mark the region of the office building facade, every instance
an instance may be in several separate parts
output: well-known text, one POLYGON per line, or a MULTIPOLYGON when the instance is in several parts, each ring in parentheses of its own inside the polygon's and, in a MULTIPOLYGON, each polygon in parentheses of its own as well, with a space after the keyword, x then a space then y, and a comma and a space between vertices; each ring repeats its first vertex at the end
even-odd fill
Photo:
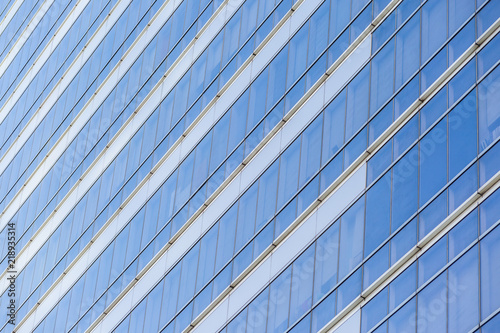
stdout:
POLYGON ((494 0, 5 0, 0 7, 0 302, 5 313, 0 332, 374 332, 497 332, 500 328, 500 64, 500 1, 494 0))

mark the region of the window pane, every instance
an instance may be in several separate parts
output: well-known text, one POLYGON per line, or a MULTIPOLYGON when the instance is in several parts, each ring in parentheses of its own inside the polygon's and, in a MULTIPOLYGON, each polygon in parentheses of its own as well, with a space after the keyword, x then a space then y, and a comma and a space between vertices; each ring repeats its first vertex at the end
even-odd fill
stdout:
POLYGON ((479 143, 480 151, 482 151, 493 142, 496 138, 500 136, 500 108, 497 107, 500 105, 500 89, 494 89, 500 85, 500 66, 499 66, 485 78, 485 80, 481 82, 478 89, 479 111, 479 143))
POLYGON ((500 307, 500 286, 497 281, 500 281, 500 228, 497 227, 481 241, 480 245, 481 257, 481 320, 483 320, 500 307))
POLYGON ((443 119, 440 123, 429 132, 421 141, 419 145, 420 151, 420 206, 427 202, 434 194, 446 184, 447 180, 447 138, 446 121, 443 119))
POLYGON ((422 8, 422 49, 421 54, 423 63, 443 44, 447 36, 446 31, 447 29, 445 16, 446 18, 446 1, 438 0, 429 0, 422 8))
POLYGON ((417 276, 416 271, 417 265, 414 263, 404 271, 397 277, 392 281, 389 287, 389 311, 393 311, 397 307, 413 293, 416 289, 416 282, 417 276))
POLYGON ((418 151, 415 145, 394 167, 392 173, 392 215, 391 232, 397 230, 401 224, 407 220, 417 209, 418 203, 418 151))
POLYGON ((291 275, 291 267, 290 267, 280 275, 270 286, 270 293, 267 328, 267 332, 276 333, 285 331, 288 326, 288 316, 290 297, 291 275))
POLYGON ((362 251, 363 249, 363 241, 362 243, 364 224, 364 209, 365 207, 364 198, 361 198, 342 216, 341 221, 340 246, 339 278, 341 279, 351 272, 354 267, 361 262, 363 255, 362 251))
POLYGON ((369 70, 369 66, 366 66, 352 81, 347 88, 347 103, 346 122, 345 139, 349 140, 354 134, 366 121, 368 116, 368 110, 369 70))
POLYGON ((344 90, 327 106, 324 112, 324 121, 322 153, 322 166, 342 147, 344 140, 344 123, 345 115, 346 95, 344 90))
POLYGON ((446 276, 446 271, 433 281, 421 291, 419 293, 417 297, 418 301, 417 317, 418 331, 423 333, 446 332, 446 321, 442 319, 446 314, 447 303, 446 276))
POLYGON ((386 175, 377 182, 368 192, 366 196, 366 219, 365 234, 366 232, 365 242, 364 257, 368 255, 388 237, 390 233, 390 173, 386 173, 386 175))
POLYGON ((414 15, 410 21, 406 23, 404 27, 399 31, 396 37, 396 64, 395 89, 398 89, 403 83, 407 81, 412 74, 419 68, 419 44, 415 41, 418 41, 420 37, 420 15, 414 15))
POLYGON ((421 256, 418 260, 418 286, 420 287, 425 283, 444 266, 447 262, 447 252, 446 245, 447 247, 446 237, 443 237, 421 256))
POLYGON ((416 331, 415 330, 415 321, 416 303, 414 297, 412 300, 407 303, 400 309, 391 317, 389 318, 388 325, 388 333, 412 332, 416 331))
POLYGON ((314 244, 303 253, 296 259, 292 265, 292 284, 290 300, 290 315, 289 325, 293 324, 299 317, 303 315, 305 311, 310 309, 312 304, 312 300, 314 264, 315 247, 314 244))
POLYGON ((321 143, 321 133, 323 117, 320 116, 314 120, 302 134, 300 170, 299 179, 299 188, 314 175, 318 171, 320 166, 321 148, 320 141, 321 143))
POLYGON ((371 60, 371 85, 370 94, 371 92, 370 101, 370 115, 374 114, 392 94, 394 90, 394 47, 395 43, 393 38, 389 43, 385 45, 381 51, 371 60))
POLYGON ((448 285, 448 332, 468 332, 479 323, 479 299, 478 290, 479 286, 478 257, 478 248, 476 246, 470 250, 449 268, 448 285))
POLYGON ((316 302, 335 286, 337 282, 337 269, 338 253, 339 231, 339 223, 337 220, 317 241, 316 255, 315 262, 314 291, 314 302, 316 302))

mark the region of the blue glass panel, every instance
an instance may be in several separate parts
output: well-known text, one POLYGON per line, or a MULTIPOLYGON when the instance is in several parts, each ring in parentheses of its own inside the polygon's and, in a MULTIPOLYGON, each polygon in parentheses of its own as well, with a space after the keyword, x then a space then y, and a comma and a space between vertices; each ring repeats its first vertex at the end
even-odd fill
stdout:
POLYGON ((339 279, 341 279, 354 269, 361 261, 363 256, 363 241, 362 243, 364 224, 364 211, 365 205, 364 198, 360 198, 347 212, 345 212, 341 219, 341 224, 339 258, 339 279))
POLYGON ((417 209, 418 205, 418 182, 417 178, 418 166, 418 151, 417 147, 413 147, 393 168, 392 173, 392 217, 391 232, 397 230, 401 224, 407 220, 417 209))
POLYGON ((266 325, 266 312, 268 305, 269 292, 267 287, 258 297, 254 299, 248 307, 248 311, 246 328, 246 332, 252 333, 256 333, 265 331, 266 325))
POLYGON ((355 299, 361 292, 361 287, 362 279, 361 268, 356 271, 350 276, 340 285, 338 289, 337 306, 337 312, 341 311, 355 299))
POLYGON ((447 36, 447 32, 446 19, 442 19, 447 16, 446 13, 447 5, 445 1, 439 0, 429 0, 422 8, 422 40, 421 53, 422 63, 425 63, 436 50, 440 46, 443 44, 447 36))
POLYGON ((462 204, 468 198, 476 192, 478 188, 477 169, 477 164, 474 164, 452 184, 450 185, 449 192, 449 211, 452 212, 462 204))
POLYGON ((277 206, 278 208, 282 207, 285 202, 289 200, 292 195, 297 191, 298 183, 298 178, 300 155, 300 137, 291 144, 283 154, 280 159, 280 168, 278 188, 278 193, 277 206))
POLYGON ((274 333, 283 332, 288 326, 290 294, 291 278, 291 267, 290 267, 282 273, 280 275, 276 280, 274 280, 270 287, 270 293, 267 326, 267 332, 272 332, 274 333))
POLYGON ((364 256, 368 255, 377 247, 389 236, 390 232, 390 173, 387 173, 369 190, 366 196, 366 218, 365 233, 370 237, 365 237, 364 256))
POLYGON ((419 202, 421 207, 425 203, 441 188, 446 184, 447 178, 447 125, 444 118, 440 123, 433 128, 419 143, 420 151, 420 198, 419 202))
POLYGON ((373 115, 387 100, 392 94, 394 90, 394 52, 395 42, 393 38, 389 43, 387 43, 377 55, 371 60, 371 77, 370 100, 370 115, 373 115))
POLYGON ((443 273, 423 289, 417 296, 417 315, 418 331, 423 333, 432 332, 446 332, 446 321, 441 318, 446 314, 447 300, 446 296, 447 290, 447 286, 446 273, 443 273))
POLYGON ((500 65, 494 70, 479 84, 478 90, 479 124, 479 148, 481 152, 497 138, 500 136, 500 109, 496 106, 500 105, 500 90, 494 88, 500 86, 500 65))
MULTIPOLYGON (((418 261, 418 286, 420 287, 425 283, 444 266, 447 262, 447 248, 446 250, 447 242, 446 237, 443 237, 421 256, 418 261)), ((446 278, 443 278, 445 282, 446 284, 446 278)))
POLYGON ((470 244, 477 238, 478 234, 478 210, 476 209, 459 222, 459 224, 452 229, 448 234, 448 256, 449 260, 451 260, 460 253, 470 244))
POLYGON ((415 322, 416 302, 414 298, 397 311, 394 315, 389 318, 388 325, 388 332, 391 333, 410 332, 414 332, 416 324, 415 322))
POLYGON ((342 146, 344 142, 344 126, 346 98, 345 90, 343 91, 328 105, 324 111, 324 126, 323 133, 322 156, 322 165, 324 165, 342 146))
POLYGON ((438 54, 431 59, 423 69, 421 73, 421 91, 424 92, 442 75, 447 68, 447 48, 443 48, 438 54))
POLYGON ((396 37, 396 56, 395 83, 395 90, 402 86, 419 67, 419 46, 417 42, 420 37, 420 15, 415 15, 410 20, 398 33, 396 37))
POLYGON ((451 332, 468 332, 479 323, 479 296, 478 292, 479 282, 479 268, 478 248, 476 245, 464 255, 448 269, 448 330, 451 332))
POLYGON ((483 320, 500 307, 500 286, 498 282, 500 278, 500 228, 497 227, 481 241, 480 246, 481 259, 480 263, 481 267, 481 320, 483 320))
POLYGON ((413 263, 391 282, 389 286, 389 311, 392 311, 396 308, 411 295, 415 292, 417 285, 417 264, 413 263))
POLYGON ((420 213, 419 218, 419 240, 423 239, 427 234, 435 228, 438 224, 442 222, 447 215, 447 195, 446 190, 435 199, 420 213))
POLYGON ((345 139, 349 140, 354 134, 366 121, 368 117, 369 83, 368 79, 369 73, 369 66, 366 66, 352 81, 347 88, 347 101, 346 118, 345 139))
POLYGON ((303 315, 304 311, 310 309, 312 304, 313 281, 314 273, 314 268, 315 246, 313 244, 301 254, 299 258, 296 259, 292 265, 292 283, 290 299, 289 323, 292 324, 297 321, 299 317, 303 315))
POLYGON ((386 287, 373 298, 362 308, 361 323, 361 333, 366 333, 385 316, 387 315, 388 293, 388 288, 386 287))
POLYGON ((416 245, 417 241, 417 220, 418 219, 414 218, 397 233, 391 241, 391 257, 390 264, 393 265, 414 246, 416 245))
POLYGON ((315 303, 336 285, 337 281, 338 243, 339 245, 339 222, 335 222, 317 241, 315 263, 314 290, 314 301, 315 303))
POLYGON ((390 245, 386 244, 381 248, 371 257, 364 263, 363 270, 363 290, 365 290, 386 271, 389 267, 389 246, 390 245))
POLYGON ((500 198, 500 191, 497 190, 483 202, 480 207, 480 231, 482 235, 486 231, 497 222, 500 218, 500 204, 499 206, 500 198))
POLYGON ((312 325, 311 332, 317 332, 327 324, 336 313, 336 302, 337 290, 329 295, 313 310, 312 317, 312 325))

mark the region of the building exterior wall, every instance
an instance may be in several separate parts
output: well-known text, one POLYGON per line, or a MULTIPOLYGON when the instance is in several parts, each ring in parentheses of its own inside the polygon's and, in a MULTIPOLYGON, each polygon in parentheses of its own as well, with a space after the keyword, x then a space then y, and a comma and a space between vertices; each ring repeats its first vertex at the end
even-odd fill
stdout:
POLYGON ((382 332, 497 332, 500 326, 500 209, 500 2, 493 0, 242 0, 11 0, 0 6, 0 304, 6 312, 0 332, 382 332))

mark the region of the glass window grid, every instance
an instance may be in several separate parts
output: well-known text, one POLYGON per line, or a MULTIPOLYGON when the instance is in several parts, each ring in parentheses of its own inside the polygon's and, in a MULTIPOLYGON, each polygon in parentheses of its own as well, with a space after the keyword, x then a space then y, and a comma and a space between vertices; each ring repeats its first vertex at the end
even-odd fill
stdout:
MULTIPOLYGON (((58 51, 52 53, 48 60, 30 83, 22 95, 0 125, 3 134, 1 143, 0 153, 2 153, 14 139, 16 135, 11 132, 15 130, 19 131, 25 124, 31 114, 33 109, 37 109, 41 102, 46 96, 56 81, 51 79, 54 74, 46 74, 48 68, 55 69, 49 66, 55 64, 55 60, 50 60, 51 57, 57 57, 58 51), (43 88, 48 83, 50 83, 49 88, 41 92, 41 98, 32 90, 43 88), (26 106, 35 103, 31 108, 26 106), (24 110, 18 112, 17 109, 24 110)), ((63 8, 65 10, 59 15, 51 15, 47 14, 41 21, 38 27, 34 30, 36 34, 29 37, 5 72, 2 76, 5 80, 1 81, 9 86, 2 90, 0 103, 9 97, 19 82, 24 76, 27 70, 31 68, 30 64, 35 61, 45 45, 50 41, 49 36, 58 28, 58 24, 65 18, 64 14, 72 8, 73 0, 63 8), (42 33, 45 37, 41 38, 37 34, 42 33), (57 19, 55 22, 47 21, 57 19), (35 46, 36 50, 30 50, 35 46)), ((91 11, 92 3, 91 2, 77 19, 69 31, 78 31, 84 17, 91 11)), ((89 29, 81 31, 88 39, 99 23, 92 25, 85 21, 84 25, 89 29)), ((62 66, 61 74, 76 55, 76 53, 69 52, 70 57, 66 64, 62 66)), ((68 32, 56 49, 66 40, 68 40, 74 35, 68 32)), ((70 51, 74 46, 67 46, 70 51)), ((60 64, 65 63, 60 60, 60 64)), ((59 52, 68 52, 66 50, 59 52)), ((105 18, 103 14, 101 18, 105 18)), ((56 5, 54 8, 58 9, 56 5)))
MULTIPOLYGON (((413 289, 404 300, 389 307, 389 299, 387 296, 387 306, 386 313, 377 323, 366 328, 366 330, 361 329, 361 332, 379 332, 380 327, 386 323, 388 319, 423 290, 444 273, 455 263, 467 253, 477 247, 486 238, 499 226, 500 220, 498 220, 486 231, 481 232, 479 224, 482 205, 482 203, 472 211, 444 235, 437 240, 433 246, 435 246, 441 241, 446 241, 446 262, 431 276, 421 283, 419 280, 419 270, 422 257, 434 248, 431 247, 424 252, 406 269, 391 281, 384 289, 389 289, 393 282, 403 275, 408 271, 415 270, 415 284, 413 289), (459 228, 469 217, 473 217, 476 221, 477 235, 473 237, 472 241, 465 246, 461 251, 453 256, 450 256, 449 245, 449 241, 450 233, 459 228), (392 307, 393 309, 387 313, 387 310, 392 307)), ((489 196, 487 200, 498 200, 498 192, 489 196), (496 193, 497 197, 494 197, 496 193)), ((371 302, 367 302, 361 309, 363 317, 365 308, 371 302)), ((378 295, 383 292, 381 292, 373 297, 372 300, 378 295)), ((485 324, 482 320, 481 327, 485 324)), ((482 293, 478 293, 480 298, 482 293)), ((478 328, 477 325, 472 329, 478 328)), ((418 324, 418 320, 415 322, 418 324)))
MULTIPOLYGON (((27 155, 22 152, 29 154, 32 149, 36 154, 36 148, 31 149, 31 145, 40 143, 36 139, 45 131, 46 135, 50 133, 44 129, 44 125, 43 121, 35 132, 30 138, 27 143, 28 147, 25 146, 19 153, 10 165, 5 172, 9 173, 13 166, 19 164, 21 159, 25 159, 27 155)), ((58 127, 56 125, 57 131, 53 135, 51 139, 53 143, 60 132, 66 128, 63 124, 68 124, 71 119, 70 115, 74 117, 79 109, 75 110, 75 107, 72 113, 66 115, 65 117, 64 123, 58 127)), ((24 177, 17 181, 18 187, 37 165, 37 161, 33 161, 27 171, 24 172, 23 176, 24 177)), ((41 159, 45 156, 45 152, 50 148, 50 143, 47 143, 37 155, 37 160, 41 159)), ((53 113, 49 113, 45 119, 52 123, 53 117, 53 113)), ((90 97, 92 95, 92 91, 88 90, 86 92, 86 97, 90 97)), ((82 105, 85 100, 80 99, 76 106, 82 105)), ((14 195, 15 191, 11 189, 9 193, 10 197, 14 195)), ((5 197, 2 205, 5 205, 9 199, 5 200, 5 197)), ((60 111, 58 116, 62 117, 64 115, 60 111)), ((121 53, 117 53, 113 56, 116 57, 121 53)), ((53 110, 57 108, 55 107, 50 111, 58 112, 53 110)), ((95 80, 92 84, 93 85, 97 84, 95 80)), ((66 94, 61 97, 66 99, 66 94)), ((63 106, 65 106, 61 104, 59 110, 63 106)), ((129 36, 133 39, 135 36, 129 36)), ((47 125, 52 126, 49 122, 47 125)), ((124 52, 123 47, 121 52, 124 52)), ((76 81, 78 84, 78 77, 76 81)), ((103 71, 100 76, 105 72, 103 71)), ((85 71, 86 67, 83 68, 85 71)))
POLYGON ((31 20, 34 15, 37 11, 42 1, 39 0, 31 2, 30 1, 22 3, 4 30, 0 33, 0 37, 2 41, 7 41, 6 43, 2 43, 0 55, 0 61, 4 59, 4 55, 7 49, 8 50, 12 43, 16 41, 20 34, 31 20))
MULTIPOLYGON (((295 330, 296 326, 300 325, 301 329, 305 328, 301 325, 303 321, 309 321, 311 315, 317 308, 319 312, 319 310, 323 301, 327 302, 328 299, 333 296, 335 299, 337 290, 345 283, 348 283, 349 279, 358 274, 362 274, 363 268, 366 269, 366 265, 370 259, 374 257, 377 253, 379 251, 383 250, 383 248, 388 246, 390 241, 394 239, 403 228, 399 228, 397 232, 392 235, 386 242, 380 245, 376 251, 369 256, 365 257, 362 263, 355 266, 344 278, 339 280, 334 288, 333 288, 322 297, 318 300, 314 302, 314 304, 311 309, 307 311, 297 320, 292 324, 294 325, 289 325, 287 332, 290 331, 290 332, 295 330)), ((333 228, 337 221, 341 221, 342 216, 337 219, 323 232, 311 244, 305 247, 303 252, 295 257, 298 258, 308 249, 314 246, 315 243, 320 239, 323 234, 327 233, 330 228, 333 228)), ((347 207, 343 214, 347 214, 348 211, 358 203, 365 201, 363 193, 360 198, 356 200, 347 207)), ((477 236, 476 241, 472 244, 468 246, 458 254, 455 255, 455 261, 469 249, 474 246, 477 241, 477 236)), ((361 286, 360 292, 366 289, 371 283, 368 285, 364 285, 364 278, 360 279, 361 286)), ((343 309, 337 308, 336 310, 334 305, 333 310, 334 314, 328 318, 333 319, 334 315, 340 312, 343 309)), ((408 225, 411 222, 416 220, 418 215, 411 217, 404 226, 408 225)), ((488 232, 494 229, 500 222, 498 220, 493 226, 488 229, 488 232)), ((282 272, 284 272, 293 265, 293 261, 292 263, 283 268, 282 272)), ((420 289, 424 288, 428 284, 429 284, 432 277, 429 277, 428 280, 420 289)), ((268 292, 268 286, 274 282, 271 282, 265 286, 263 293, 268 292)), ((452 264, 451 259, 448 259, 448 266, 452 264)), ((479 230, 479 221, 480 219, 478 215, 477 221, 479 230)), ((435 274, 434 273, 433 278, 440 274, 439 272, 435 274)), ((386 270, 395 263, 390 263, 386 270)), ((241 310, 245 312, 248 306, 241 310)), ((417 244, 411 245, 408 250, 417 244)), ((463 173, 467 172, 464 169, 462 172, 463 173)), ((234 317, 236 321, 238 315, 234 317)), ((443 189, 446 190, 449 185, 443 189)), ((388 262, 389 264, 390 258, 390 253, 388 262)), ((326 320, 324 324, 330 321, 326 320)), ((482 234, 484 235, 479 238, 482 238, 486 235, 482 234)), ((396 312, 398 308, 395 309, 394 312, 396 312)), ((449 183, 452 185, 453 181, 449 183)), ((260 295, 256 296, 257 299, 260 295)), ((447 238, 447 235, 443 236, 447 238)), ((279 279, 279 275, 278 277, 275 279, 279 279)), ((367 192, 365 189, 365 193, 367 192)), ((312 316, 314 317, 314 313, 312 316)), ((338 275, 338 269, 337 272, 338 275)))
MULTIPOLYGON (((100 23, 106 16, 107 8, 111 7, 113 1, 104 2, 103 7, 93 11, 97 16, 92 18, 92 24, 90 25, 82 21, 85 17, 86 20, 94 8, 91 5, 87 6, 63 39, 52 53, 30 84, 13 108, 7 117, 11 117, 13 122, 18 108, 23 107, 26 102, 26 96, 30 94, 38 96, 38 92, 32 90, 37 88, 44 88, 40 97, 37 102, 28 107, 25 116, 15 120, 17 124, 2 123, 5 128, 9 124, 10 131, 4 131, 8 135, 5 139, 1 151, 6 150, 17 136, 38 106, 56 83, 58 75, 62 75, 77 54, 80 49, 100 23), (81 36, 73 34, 78 32, 81 25, 90 26, 88 30, 80 31, 81 36), (74 45, 68 45, 71 39, 74 45), (57 59, 61 57, 66 59, 57 59)), ((32 134, 21 150, 17 154, 17 159, 22 159, 24 165, 28 165, 27 157, 31 160, 30 151, 33 141, 34 134, 32 134), (23 157, 23 152, 27 150, 27 155, 23 157)), ((79 79, 85 81, 88 77, 88 72, 80 70, 73 80, 78 84, 79 79)), ((60 99, 66 96, 73 85, 70 85, 60 99)), ((41 128, 37 131, 43 131, 43 121, 36 127, 41 128)), ((17 180, 18 176, 12 174, 10 178, 17 180)), ((85 63, 85 70, 89 66, 90 60, 85 63)), ((8 184, 2 184, 2 192, 7 191, 3 187, 8 184)), ((35 154, 37 149, 36 145, 34 150, 31 154, 35 154)), ((10 169, 6 169, 3 173, 9 173, 10 169)), ((53 120, 49 116, 44 117, 53 120)), ((4 120, 8 122, 10 118, 4 120)))
MULTIPOLYGON (((65 119, 63 124, 60 124, 56 133, 56 134, 67 127, 63 126, 71 119, 68 114, 65 119)), ((30 173, 30 171, 29 170, 33 168, 37 165, 36 163, 32 163, 30 167, 27 172, 24 173, 24 177, 17 182, 18 185, 24 181, 24 178, 28 176, 30 173)), ((38 158, 43 158, 45 155, 45 150, 46 150, 51 147, 50 146, 49 144, 46 144, 42 150, 42 151, 38 153, 38 158)), ((93 93, 89 90, 87 90, 87 96, 91 96, 92 94, 93 93)), ((10 168, 12 168, 12 166, 19 164, 19 162, 16 164, 16 160, 14 160, 13 164, 11 164, 10 168)), ((15 192, 12 188, 10 192, 10 194, 14 196, 15 192)), ((76 111, 79 111, 74 109, 73 110, 72 115, 76 115, 76 111)), ((77 104, 77 106, 82 104, 82 100, 80 100, 77 104)), ((115 57, 120 55, 120 53, 117 53, 113 56, 115 57)), ((132 35, 127 36, 133 39, 135 37, 132 35)), ((8 200, 4 200, 3 203, 5 205, 7 201, 8 200)), ((64 161, 64 156, 65 158, 64 154, 62 157, 62 161, 64 161)), ((41 131, 42 130, 45 128, 41 127, 41 131)), ((99 74, 102 75, 104 71, 99 74)), ((50 181, 50 177, 49 176, 48 181, 50 181)), ((20 153, 24 152, 23 151, 22 149, 20 153)), ((66 97, 66 95, 63 95, 63 97, 66 97)), ((124 52, 123 48, 122 51, 123 52, 124 52)), ((34 137, 36 136, 32 136, 32 138, 34 137)), ((52 138, 54 139, 54 135, 52 138)), ((143 24, 145 25, 144 21, 143 24)), ((150 13, 151 15, 153 14, 151 13, 150 13)), ((49 119, 52 120, 52 118, 49 119)), ((34 141, 32 140, 31 140, 32 142, 34 141)), ((24 158, 24 156, 21 157, 24 158)), ((35 134, 37 133, 36 131, 35 134)), ((27 147, 30 148, 32 147, 27 147)), ((61 170, 56 170, 59 171, 61 170)))
MULTIPOLYGON (((24 161, 23 165, 29 165, 26 160, 29 156, 28 155, 37 153, 36 148, 31 153, 31 149, 34 144, 40 144, 40 142, 33 142, 35 135, 33 134, 23 146, 23 147, 16 155, 17 160, 13 160, 10 165, 1 173, 5 175, 10 175, 10 177, 5 177, 6 181, 1 183, 2 200, 0 203, 5 205, 5 195, 9 194, 14 195, 15 191, 11 187, 20 183, 19 179, 19 173, 25 169, 21 168, 17 169, 13 167, 24 161), (12 174, 12 170, 15 170, 18 174, 12 174)), ((16 121, 22 120, 22 123, 18 123, 17 125, 8 123, 10 118, 12 121, 19 113, 17 109, 21 107, 25 101, 24 97, 20 99, 0 126, 6 127, 11 126, 12 132, 5 130, 5 133, 11 133, 2 146, 2 150, 8 148, 11 142, 17 138, 17 134, 21 131, 25 124, 30 118, 28 117, 36 108, 38 104, 35 104, 26 111, 26 117, 20 117, 23 119, 17 119, 16 121)), ((91 32, 98 25, 99 21, 106 17, 105 8, 110 6, 111 2, 108 2, 94 22, 94 23, 84 36, 80 39, 78 44, 69 52, 67 57, 63 62, 61 59, 61 65, 55 74, 61 74, 73 59, 78 49, 78 45, 82 45, 86 41, 85 36, 88 38, 88 32, 91 32)), ((42 75, 46 73, 47 68, 54 67, 53 65, 60 52, 64 52, 64 40, 63 40, 49 58, 37 75, 42 75)), ((44 92, 48 93, 56 82, 56 77, 50 74, 46 76, 46 81, 50 81, 44 92)), ((65 37, 69 39, 74 31, 78 31, 79 26, 86 23, 79 20, 75 24, 65 37)), ((82 15, 86 15, 92 8, 92 6, 88 6, 82 15)), ((35 78, 30 85, 31 86, 35 87, 39 86, 35 78)), ((42 132, 44 127, 39 125, 38 128, 42 127, 37 131, 42 132)), ((21 182, 28 176, 26 174, 21 182)), ((29 91, 30 87, 29 86, 25 93, 29 91)), ((39 153, 39 155, 46 155, 43 153, 39 153)), ((45 117, 51 120, 53 118, 45 117)), ((75 82, 79 82, 77 78, 75 82)), ((41 98, 37 101, 41 102, 41 98)), ((41 133, 37 134, 40 136, 41 133)))
MULTIPOLYGON (((468 169, 470 167, 469 166, 474 165, 479 158, 477 158, 468 164, 469 165, 464 169, 468 169)), ((458 179, 461 174, 459 175, 457 175, 454 179, 450 180, 450 184, 454 182, 457 178, 458 179)), ((461 101, 457 101, 453 106, 451 106, 450 110, 451 110, 461 101)), ((398 232, 406 226, 406 224, 405 224, 394 233, 398 232)), ((408 221, 407 223, 411 222, 414 218, 413 215, 408 221)), ((468 94, 468 92, 472 89, 468 89, 470 90, 464 94, 463 94, 462 98, 468 94)), ((379 246, 378 249, 382 248, 385 244, 383 244, 379 246)), ((439 194, 439 193, 435 195, 434 198, 440 195, 439 194)), ((480 157, 484 156, 484 154, 480 154, 480 157)), ((430 205, 426 205, 426 206, 421 209, 423 209, 430 205)), ((488 73, 492 71, 494 69, 490 69, 490 70, 488 73)), ((408 151, 412 148, 408 148, 408 150, 406 151, 408 151)), ((484 74, 486 75, 482 77, 484 77, 488 74, 484 74)), ((401 154, 404 155, 404 154, 405 153, 401 154)), ((463 170, 462 174, 464 172, 463 170)), ((370 256, 371 257, 374 255, 370 256)))
MULTIPOLYGON (((35 34, 30 35, 6 70, 3 77, 10 78, 1 88, 1 96, 0 103, 4 101, 5 98, 7 98, 30 67, 31 64, 39 55, 48 42, 55 31, 63 21, 73 7, 74 2, 72 1, 62 6, 58 4, 49 8, 52 10, 58 10, 64 7, 61 12, 46 15, 42 18, 34 32, 35 34)), ((100 7, 102 1, 97 2, 93 2, 94 9, 100 7)), ((87 24, 87 28, 91 25, 87 24)), ((117 1, 113 0, 112 3, 117 1)))

